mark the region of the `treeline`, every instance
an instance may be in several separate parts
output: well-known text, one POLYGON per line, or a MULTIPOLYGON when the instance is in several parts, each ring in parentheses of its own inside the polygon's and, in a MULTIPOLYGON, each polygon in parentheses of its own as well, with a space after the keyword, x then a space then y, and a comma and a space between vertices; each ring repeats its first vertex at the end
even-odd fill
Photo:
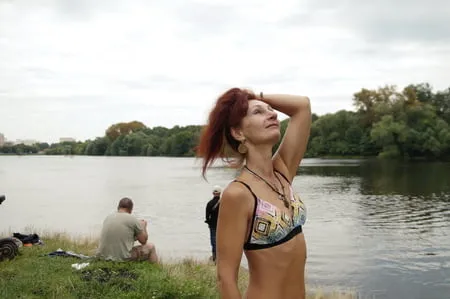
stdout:
POLYGON ((182 127, 176 126, 170 129, 163 127, 148 128, 143 123, 136 121, 126 123, 118 123, 111 126, 107 129, 104 136, 82 142, 68 142, 49 144, 44 143, 31 146, 26 146, 22 144, 0 148, 3 153, 14 153, 18 154, 39 153, 50 155, 82 155, 107 156, 194 156, 194 150, 201 131, 201 126, 190 126, 182 127))
POLYGON ((377 156, 389 158, 415 159, 419 158, 430 159, 450 159, 450 88, 434 93, 430 85, 426 83, 406 86, 401 92, 394 86, 387 86, 374 90, 363 89, 353 95, 353 103, 356 108, 356 112, 342 110, 335 113, 316 117, 313 123, 308 147, 307 156, 312 157, 336 155, 337 156, 377 156))
MULTIPOLYGON (((450 88, 443 91, 434 92, 428 83, 409 85, 399 92, 395 86, 386 86, 376 90, 362 89, 353 95, 353 101, 356 111, 348 111, 342 110, 335 113, 319 116, 314 113, 311 133, 306 156, 311 157, 336 156, 342 157, 357 156, 377 156, 391 158, 416 159, 450 159, 450 88)), ((51 155, 141 156, 170 156, 187 157, 195 155, 195 150, 202 126, 176 126, 170 129, 163 127, 148 128, 142 122, 134 121, 127 123, 117 123, 107 129, 104 136, 82 142, 69 142, 50 144, 42 143, 31 146, 17 145, 0 147, 0 152, 17 154, 40 153, 51 155)), ((283 135, 288 122, 284 120, 281 127, 283 135)))

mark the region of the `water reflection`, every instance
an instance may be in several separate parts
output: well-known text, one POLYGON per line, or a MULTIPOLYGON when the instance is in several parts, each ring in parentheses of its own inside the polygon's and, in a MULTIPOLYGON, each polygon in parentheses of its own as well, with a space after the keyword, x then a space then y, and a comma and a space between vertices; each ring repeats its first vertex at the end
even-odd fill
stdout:
POLYGON ((319 213, 313 221, 314 233, 322 236, 310 236, 313 253, 310 262, 311 267, 318 271, 310 276, 310 280, 326 284, 331 280, 338 285, 348 285, 348 281, 352 280, 351 284, 368 297, 369 291, 378 290, 378 298, 426 298, 430 299, 447 298, 450 293, 450 194, 450 165, 443 163, 404 163, 384 162, 368 160, 336 165, 336 161, 318 165, 310 164, 302 165, 298 173, 298 180, 315 180, 316 191, 307 195, 311 199, 321 201, 312 205, 319 213), (337 261, 346 260, 346 268, 337 261), (323 196, 313 197, 316 192, 320 192, 323 196), (328 221, 332 218, 332 226, 328 221), (330 274, 330 264, 333 268, 330 274), (324 250, 321 246, 328 246, 324 250))
POLYGON ((450 186, 450 163, 433 163, 427 162, 405 163, 393 161, 370 160, 350 160, 339 165, 339 160, 330 160, 329 162, 313 163, 311 161, 302 164, 298 171, 298 175, 303 175, 327 177, 328 176, 346 178, 356 177, 361 179, 360 186, 360 193, 365 194, 379 195, 386 194, 396 194, 418 196, 439 196, 443 200, 449 200, 450 186))

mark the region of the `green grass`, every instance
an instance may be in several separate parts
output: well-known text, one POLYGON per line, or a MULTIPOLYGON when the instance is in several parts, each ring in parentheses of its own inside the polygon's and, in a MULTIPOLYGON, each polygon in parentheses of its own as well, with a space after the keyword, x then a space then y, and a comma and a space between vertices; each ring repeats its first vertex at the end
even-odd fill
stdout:
MULTIPOLYGON (((79 299, 124 298, 184 299, 219 298, 216 286, 216 279, 215 268, 212 264, 188 259, 174 263, 166 263, 154 265, 145 262, 139 263, 126 263, 92 260, 88 261, 69 257, 50 257, 46 255, 60 248, 87 255, 93 255, 97 246, 97 242, 87 239, 70 239, 66 234, 51 234, 46 237, 40 236, 46 245, 20 248, 20 255, 10 261, 5 261, 0 264, 0 298, 19 298, 23 299, 46 298, 75 298, 79 299), (90 262, 89 266, 80 270, 73 269, 70 264, 90 262)), ((319 291, 309 292, 308 299, 314 299, 355 298, 348 294, 324 294, 319 291)), ((243 268, 240 272, 239 283, 240 288, 243 293, 248 283, 248 272, 243 268)))

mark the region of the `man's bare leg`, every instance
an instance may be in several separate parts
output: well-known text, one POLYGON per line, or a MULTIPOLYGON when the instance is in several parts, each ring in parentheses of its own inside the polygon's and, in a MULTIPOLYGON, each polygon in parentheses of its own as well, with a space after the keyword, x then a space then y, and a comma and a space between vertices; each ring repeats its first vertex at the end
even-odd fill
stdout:
POLYGON ((149 262, 154 263, 158 263, 158 257, 156 251, 155 245, 151 243, 147 243, 145 246, 146 248, 149 252, 148 256, 149 258, 149 262))
POLYGON ((133 247, 133 248, 131 252, 131 256, 130 260, 137 261, 147 261, 151 263, 158 263, 158 257, 156 253, 156 249, 153 243, 148 243, 144 245, 140 245, 133 247))

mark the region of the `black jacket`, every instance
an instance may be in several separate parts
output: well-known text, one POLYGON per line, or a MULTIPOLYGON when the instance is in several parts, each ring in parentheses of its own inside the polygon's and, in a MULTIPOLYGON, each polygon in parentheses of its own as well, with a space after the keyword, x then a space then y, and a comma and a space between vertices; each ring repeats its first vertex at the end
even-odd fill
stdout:
POLYGON ((209 227, 216 228, 217 226, 217 222, 219 210, 219 205, 220 205, 219 201, 220 197, 216 196, 207 203, 206 208, 205 223, 207 223, 209 227))

